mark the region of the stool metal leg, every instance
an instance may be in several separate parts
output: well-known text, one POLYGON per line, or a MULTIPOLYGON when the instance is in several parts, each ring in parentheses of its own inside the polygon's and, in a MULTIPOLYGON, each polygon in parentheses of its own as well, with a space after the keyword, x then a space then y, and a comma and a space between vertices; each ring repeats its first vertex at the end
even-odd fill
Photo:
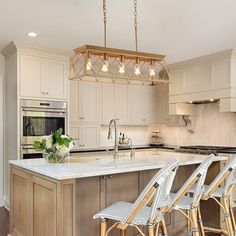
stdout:
POLYGON ((101 221, 100 235, 101 236, 105 236, 106 232, 106 227, 107 229, 106 225, 106 221, 104 220, 101 221))

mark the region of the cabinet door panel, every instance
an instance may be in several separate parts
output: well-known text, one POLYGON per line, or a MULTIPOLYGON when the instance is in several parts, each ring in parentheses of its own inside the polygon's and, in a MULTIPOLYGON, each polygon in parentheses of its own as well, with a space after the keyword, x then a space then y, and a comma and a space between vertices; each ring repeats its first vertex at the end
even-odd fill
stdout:
POLYGON ((19 63, 20 83, 20 94, 21 96, 32 97, 41 97, 43 96, 42 85, 42 81, 45 73, 44 68, 45 63, 44 62, 44 58, 36 56, 26 55, 22 54, 19 59, 19 63))
POLYGON ((156 122, 157 118, 157 94, 156 87, 142 86, 142 121, 143 123, 152 124, 156 122))
POLYGON ((69 84, 69 94, 70 92, 69 101, 69 117, 70 125, 79 125, 79 124, 81 120, 78 118, 80 117, 79 112, 79 81, 70 81, 69 84))
POLYGON ((40 178, 34 177, 32 178, 33 188, 33 235, 36 236, 46 236, 44 235, 56 236, 57 234, 57 214, 56 216, 57 211, 56 206, 57 202, 56 195, 56 184, 42 179, 40 178))
POLYGON ((114 85, 112 84, 104 84, 106 83, 102 84, 102 121, 104 124, 108 123, 111 119, 115 118, 115 109, 114 92, 114 85))
POLYGON ((93 219, 93 215, 94 215, 100 211, 100 177, 93 177, 91 178, 86 178, 78 179, 76 185, 77 192, 76 197, 77 195, 76 214, 77 214, 76 219, 76 228, 77 236, 94 236, 99 235, 99 225, 100 221, 99 220, 95 220, 93 219))
POLYGON ((11 203, 12 209, 11 209, 14 214, 11 213, 10 218, 11 216, 11 227, 12 233, 17 234, 15 235, 19 234, 23 236, 29 235, 29 226, 27 223, 29 220, 28 215, 28 211, 29 207, 28 200, 29 195, 28 188, 29 176, 25 173, 24 172, 13 169, 11 169, 12 174, 11 175, 11 203))
POLYGON ((99 147, 100 133, 100 126, 98 125, 88 125, 86 124, 81 126, 81 133, 80 142, 79 142, 81 146, 79 147, 86 148, 95 148, 99 147))
POLYGON ((119 120, 119 123, 127 123, 128 121, 128 85, 124 84, 116 84, 115 87, 115 100, 116 118, 120 119, 119 120))
POLYGON ((79 97, 80 101, 79 100, 80 107, 79 105, 80 113, 81 118, 82 116, 82 121, 85 122, 90 122, 90 123, 94 122, 98 122, 100 121, 99 117, 100 111, 100 85, 99 83, 83 82, 78 83, 80 87, 79 91, 80 95, 79 97))
MULTIPOLYGON (((115 175, 112 176, 107 178, 107 193, 106 197, 107 201, 107 206, 108 206, 117 201, 119 201, 134 202, 137 198, 139 194, 139 176, 138 172, 134 172, 132 173, 127 173, 115 175)), ((136 231, 132 228, 128 228, 127 231, 127 235, 135 235, 136 231)), ((119 231, 117 229, 110 233, 111 236, 117 236, 119 235, 119 231)))
POLYGON ((137 85, 129 85, 128 88, 128 115, 129 123, 132 124, 139 124, 142 122, 142 118, 141 101, 141 97, 142 91, 141 86, 137 85))
POLYGON ((69 136, 73 139, 74 145, 73 149, 77 149, 79 148, 81 136, 80 131, 80 127, 70 127, 69 130, 69 136))
POLYGON ((45 80, 43 80, 45 85, 46 95, 50 98, 65 99, 67 98, 68 88, 68 82, 69 84, 68 77, 68 67, 67 62, 53 59, 46 59, 46 73, 45 80))

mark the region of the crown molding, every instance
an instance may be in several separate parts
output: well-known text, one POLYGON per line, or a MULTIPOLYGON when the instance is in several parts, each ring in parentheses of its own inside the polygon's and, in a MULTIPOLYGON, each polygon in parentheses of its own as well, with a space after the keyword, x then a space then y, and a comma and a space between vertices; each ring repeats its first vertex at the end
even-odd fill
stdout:
POLYGON ((20 42, 16 41, 12 41, 11 43, 7 45, 4 49, 1 50, 1 52, 5 57, 9 57, 10 56, 16 52, 33 52, 37 54, 49 54, 61 56, 70 57, 73 55, 73 51, 67 50, 57 49, 49 48, 32 44, 28 43, 20 42))

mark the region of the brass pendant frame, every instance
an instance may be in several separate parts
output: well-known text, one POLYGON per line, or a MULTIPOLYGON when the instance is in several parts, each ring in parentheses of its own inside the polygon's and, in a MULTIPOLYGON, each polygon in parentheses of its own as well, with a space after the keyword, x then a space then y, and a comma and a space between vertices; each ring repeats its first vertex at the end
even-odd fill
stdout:
POLYGON ((120 49, 103 47, 91 45, 85 45, 74 50, 74 55, 71 61, 71 65, 70 80, 80 80, 94 82, 105 82, 129 84, 156 85, 160 83, 169 83, 169 74, 168 69, 165 62, 165 55, 154 54, 120 49), (135 66, 140 66, 140 74, 135 74, 135 66), (154 75, 150 76, 150 71, 151 67, 154 71, 154 75), (107 70, 105 73, 102 69, 104 65, 107 66, 107 70), (119 70, 121 66, 121 62, 124 73, 120 73, 119 70))

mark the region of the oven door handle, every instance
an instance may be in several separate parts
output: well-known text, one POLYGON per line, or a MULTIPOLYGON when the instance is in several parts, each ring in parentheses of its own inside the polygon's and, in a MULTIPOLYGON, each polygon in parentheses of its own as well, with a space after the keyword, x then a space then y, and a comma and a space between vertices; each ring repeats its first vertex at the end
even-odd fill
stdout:
POLYGON ((60 110, 46 109, 48 110, 42 109, 42 110, 30 108, 23 108, 22 110, 26 112, 28 111, 31 112, 37 112, 52 113, 60 113, 64 114, 67 112, 64 110, 60 110))

